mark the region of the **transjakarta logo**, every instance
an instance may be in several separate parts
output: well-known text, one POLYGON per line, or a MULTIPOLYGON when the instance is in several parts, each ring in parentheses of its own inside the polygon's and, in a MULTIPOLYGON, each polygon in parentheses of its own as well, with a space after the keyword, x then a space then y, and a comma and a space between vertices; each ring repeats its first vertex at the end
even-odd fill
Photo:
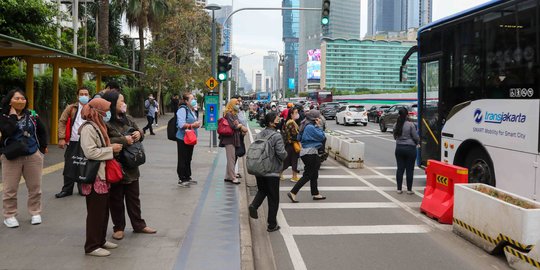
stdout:
POLYGON ((504 122, 517 123, 522 123, 526 122, 526 115, 521 113, 517 114, 509 113, 511 112, 503 113, 505 112, 499 113, 495 113, 486 111, 484 115, 481 109, 476 109, 474 113, 474 119, 477 124, 480 124, 483 119, 485 123, 491 123, 500 124, 504 122))

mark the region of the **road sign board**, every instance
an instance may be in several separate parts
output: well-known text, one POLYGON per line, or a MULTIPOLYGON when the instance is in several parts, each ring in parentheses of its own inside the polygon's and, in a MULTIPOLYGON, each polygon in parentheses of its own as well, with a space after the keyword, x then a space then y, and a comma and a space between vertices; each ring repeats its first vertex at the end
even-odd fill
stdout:
POLYGON ((206 86, 211 90, 215 89, 219 84, 219 83, 215 78, 211 77, 206 81, 206 86))
POLYGON ((215 92, 210 92, 205 94, 205 129, 208 130, 217 130, 218 125, 219 113, 219 94, 215 92))

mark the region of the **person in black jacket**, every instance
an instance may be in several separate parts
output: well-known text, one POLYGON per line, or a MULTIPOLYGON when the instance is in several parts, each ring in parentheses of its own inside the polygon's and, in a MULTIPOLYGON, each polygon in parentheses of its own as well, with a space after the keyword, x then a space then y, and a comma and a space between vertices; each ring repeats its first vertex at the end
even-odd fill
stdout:
POLYGON ((3 194, 3 206, 4 224, 11 229, 20 226, 16 218, 17 212, 17 193, 21 176, 23 176, 28 190, 28 210, 31 216, 31 224, 36 225, 42 223, 41 214, 41 186, 44 154, 47 153, 47 133, 44 125, 34 111, 28 110, 27 99, 24 92, 18 88, 9 92, 7 96, 2 100, 2 114, 0 117, 0 125, 2 154, 0 158, 2 165, 2 180, 4 189, 3 194))

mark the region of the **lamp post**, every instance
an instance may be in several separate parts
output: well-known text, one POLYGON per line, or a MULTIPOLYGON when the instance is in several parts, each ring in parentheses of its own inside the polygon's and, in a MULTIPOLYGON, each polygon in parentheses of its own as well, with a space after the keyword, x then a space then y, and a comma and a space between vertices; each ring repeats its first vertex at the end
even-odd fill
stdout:
MULTIPOLYGON (((221 9, 220 5, 214 4, 210 4, 204 7, 206 8, 204 9, 212 11, 212 44, 211 49, 212 47, 211 71, 212 77, 216 77, 217 68, 216 67, 216 36, 215 15, 215 11, 221 9)), ((219 97, 219 110, 220 114, 222 112, 222 108, 223 90, 222 84, 220 84, 219 97)), ((212 143, 213 147, 217 147, 217 132, 213 130, 212 135, 212 143)))

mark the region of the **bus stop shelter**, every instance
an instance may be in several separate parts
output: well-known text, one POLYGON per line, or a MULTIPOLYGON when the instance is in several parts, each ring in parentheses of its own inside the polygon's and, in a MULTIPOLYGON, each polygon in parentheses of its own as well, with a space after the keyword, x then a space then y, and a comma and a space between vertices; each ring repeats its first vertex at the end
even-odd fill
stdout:
POLYGON ((52 101, 52 107, 50 129, 50 144, 57 144, 58 140, 57 134, 59 114, 59 89, 60 69, 73 68, 77 69, 77 86, 81 87, 83 83, 83 77, 85 73, 93 73, 96 77, 96 92, 101 89, 101 82, 102 76, 109 76, 133 74, 143 74, 137 71, 72 54, 56 49, 37 44, 0 34, 0 57, 16 57, 20 58, 26 62, 26 86, 25 88, 28 99, 28 108, 34 109, 34 65, 39 64, 47 64, 51 65, 53 70, 52 101))

